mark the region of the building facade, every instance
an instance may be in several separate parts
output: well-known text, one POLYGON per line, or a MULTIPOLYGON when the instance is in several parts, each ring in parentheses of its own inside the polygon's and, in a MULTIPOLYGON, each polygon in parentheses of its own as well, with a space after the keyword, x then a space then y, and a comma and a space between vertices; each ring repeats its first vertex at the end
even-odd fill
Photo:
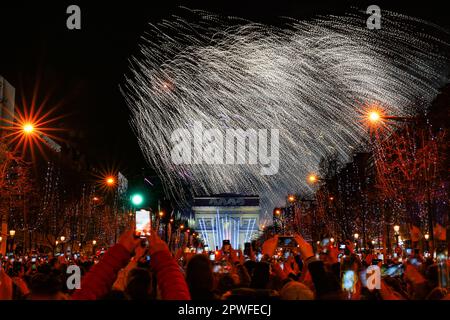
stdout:
POLYGON ((194 200, 193 210, 195 215, 195 226, 205 246, 212 250, 222 247, 223 240, 229 240, 232 247, 236 249, 244 249, 244 243, 257 238, 259 234, 260 206, 260 201, 259 196, 250 196, 234 194, 219 194, 219 195, 195 197, 194 200))

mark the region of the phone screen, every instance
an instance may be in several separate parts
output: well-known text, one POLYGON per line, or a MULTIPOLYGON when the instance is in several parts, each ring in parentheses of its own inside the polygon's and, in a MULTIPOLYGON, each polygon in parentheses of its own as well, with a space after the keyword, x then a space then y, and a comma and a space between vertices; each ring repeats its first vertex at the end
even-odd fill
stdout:
POLYGON ((280 236, 278 239, 278 247, 296 247, 297 244, 296 243, 294 239, 294 237, 288 236, 280 236))
POLYGON ((209 257, 211 261, 215 261, 215 254, 213 253, 209 255, 209 257))
POLYGON ((354 291, 355 283, 355 272, 352 270, 348 270, 343 273, 342 282, 342 289, 346 291, 352 292, 354 291))
POLYGON ((145 210, 138 210, 140 211, 136 211, 136 235, 143 237, 148 236, 150 233, 150 212, 145 210))

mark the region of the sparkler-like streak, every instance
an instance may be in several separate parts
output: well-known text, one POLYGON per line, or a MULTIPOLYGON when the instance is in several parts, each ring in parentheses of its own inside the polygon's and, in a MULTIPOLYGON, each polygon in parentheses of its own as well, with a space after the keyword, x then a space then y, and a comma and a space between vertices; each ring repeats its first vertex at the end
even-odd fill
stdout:
POLYGON ((181 201, 185 200, 183 185, 189 185, 196 194, 214 194, 231 192, 261 195, 263 211, 284 204, 286 194, 308 192, 310 188, 305 179, 310 172, 317 172, 320 159, 325 154, 337 152, 344 161, 355 147, 367 138, 367 128, 362 119, 363 110, 371 104, 381 105, 387 113, 402 116, 413 115, 418 105, 425 106, 434 98, 444 79, 446 58, 437 52, 446 44, 436 38, 429 37, 414 28, 435 28, 423 22, 383 11, 381 30, 369 30, 365 27, 367 15, 357 14, 340 17, 327 17, 309 21, 287 21, 283 27, 273 27, 189 10, 187 15, 195 15, 194 22, 178 17, 151 27, 141 47, 142 55, 131 60, 132 75, 127 79, 124 92, 132 114, 132 123, 144 154, 149 162, 158 172, 168 192, 181 201), (194 121, 201 121, 205 128, 280 129, 280 166, 277 175, 261 176, 259 165, 247 164, 240 165, 174 164, 171 158, 172 143, 170 137, 175 129, 191 127, 194 121))

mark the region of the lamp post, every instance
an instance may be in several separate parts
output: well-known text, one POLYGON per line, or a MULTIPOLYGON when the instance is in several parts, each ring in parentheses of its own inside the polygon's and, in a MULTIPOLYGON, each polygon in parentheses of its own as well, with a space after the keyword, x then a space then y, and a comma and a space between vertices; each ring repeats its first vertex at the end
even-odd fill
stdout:
POLYGON ((396 240, 396 247, 399 247, 399 239, 400 233, 399 235, 400 227, 399 225, 394 225, 394 232, 396 233, 394 233, 396 240))
POLYGON ((430 235, 427 233, 424 235, 425 241, 425 251, 428 252, 429 250, 429 243, 428 243, 430 235))
POLYGON ((97 242, 98 241, 94 240, 92 242, 92 255, 95 256, 95 250, 97 242))
POLYGON ((356 233, 355 232, 354 237, 356 245, 355 251, 356 249, 357 253, 359 249, 358 241, 359 237, 359 235, 360 234, 356 233))
POLYGON ((14 250, 14 238, 16 231, 12 229, 9 232, 10 237, 11 239, 10 244, 10 248, 9 252, 13 252, 14 250))
POLYGON ((61 236, 60 238, 61 244, 61 251, 64 255, 64 246, 65 236, 61 236))

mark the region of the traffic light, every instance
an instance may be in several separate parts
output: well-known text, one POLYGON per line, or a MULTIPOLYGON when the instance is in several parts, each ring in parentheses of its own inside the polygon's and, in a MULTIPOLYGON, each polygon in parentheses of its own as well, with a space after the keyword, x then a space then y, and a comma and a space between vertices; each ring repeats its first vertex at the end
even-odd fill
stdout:
POLYGON ((136 193, 138 194, 133 194, 131 197, 131 201, 134 206, 138 206, 142 204, 144 201, 144 197, 140 194, 136 193))

